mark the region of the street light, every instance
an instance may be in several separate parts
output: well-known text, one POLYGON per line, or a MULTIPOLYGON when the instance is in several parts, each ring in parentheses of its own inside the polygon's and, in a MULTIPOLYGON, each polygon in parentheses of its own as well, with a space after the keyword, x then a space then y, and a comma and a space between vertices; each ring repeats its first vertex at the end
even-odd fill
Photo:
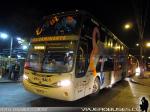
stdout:
MULTIPOLYGON (((10 36, 11 41, 10 42, 10 51, 9 55, 10 53, 9 58, 9 67, 11 63, 12 48, 13 42, 13 38, 11 37, 10 36)), ((8 34, 4 33, 1 32, 0 34, 0 38, 5 39, 7 39, 9 37, 8 34)), ((10 73, 10 67, 9 69, 9 75, 10 73)))
MULTIPOLYGON (((143 69, 143 46, 144 48, 143 43, 143 34, 141 30, 136 31, 134 28, 131 27, 133 27, 133 24, 129 22, 130 23, 128 23, 124 25, 124 29, 126 29, 127 30, 132 28, 132 31, 133 30, 138 37, 140 41, 139 42, 141 43, 137 44, 136 45, 136 46, 140 46, 140 65, 143 69)), ((149 46, 149 45, 148 44, 148 46, 149 46)), ((142 75, 142 74, 141 73, 141 75, 142 75)))
POLYGON ((131 25, 133 24, 129 22, 124 25, 124 29, 127 29, 125 30, 131 29, 133 25, 131 25))
POLYGON ((29 47, 27 45, 23 45, 22 48, 24 50, 25 50, 29 47))
MULTIPOLYGON (((9 37, 8 34, 0 32, 0 38, 5 39, 7 39, 9 37)), ((10 60, 11 58, 12 46, 13 42, 13 38, 11 37, 9 38, 11 39, 10 46, 10 60)))
POLYGON ((139 43, 136 43, 137 48, 139 45, 139 43))
POLYGON ((9 38, 7 37, 9 36, 5 33, 0 33, 0 37, 3 39, 9 38))
POLYGON ((125 26, 125 29, 129 29, 130 27, 129 23, 128 25, 127 23, 125 26))
POLYGON ((146 47, 150 47, 150 42, 147 42, 146 45, 146 47))

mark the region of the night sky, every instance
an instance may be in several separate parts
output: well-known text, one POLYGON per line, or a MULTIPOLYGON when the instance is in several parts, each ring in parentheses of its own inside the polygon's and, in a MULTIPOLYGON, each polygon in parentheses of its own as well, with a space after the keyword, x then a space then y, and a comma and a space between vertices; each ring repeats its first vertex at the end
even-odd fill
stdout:
MULTIPOLYGON (((83 10, 87 11, 91 13, 96 17, 109 29, 122 41, 128 46, 131 47, 135 47, 135 43, 139 42, 138 41, 138 37, 134 31, 133 30, 127 31, 124 30, 123 27, 124 24, 129 21, 133 23, 133 27, 137 33, 136 16, 136 14, 133 6, 137 6, 137 8, 145 8, 147 5, 148 0, 43 0, 39 2, 38 0, 34 1, 16 1, 12 0, 14 1, 6 1, 0 4, 0 31, 5 32, 14 37, 19 36, 25 38, 29 38, 33 37, 33 36, 36 26, 42 17, 57 12, 64 11, 68 11, 76 9, 83 10)), ((150 11, 150 4, 149 6, 148 4, 149 8, 145 29, 144 38, 146 40, 150 38, 150 15, 149 17, 150 11)), ((5 40, 1 40, 1 45, 6 42, 2 42, 5 40)))

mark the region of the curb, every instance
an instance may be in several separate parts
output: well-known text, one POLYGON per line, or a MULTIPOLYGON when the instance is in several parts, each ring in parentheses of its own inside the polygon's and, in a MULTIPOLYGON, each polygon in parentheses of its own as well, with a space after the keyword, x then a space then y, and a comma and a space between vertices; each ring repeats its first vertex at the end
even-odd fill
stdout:
POLYGON ((1 80, 0 78, 0 83, 19 83, 23 81, 21 80, 16 81, 12 80, 1 80))
POLYGON ((140 82, 133 80, 135 79, 130 79, 131 82, 137 84, 145 86, 150 87, 150 85, 142 84, 144 83, 138 83, 140 82))
POLYGON ((21 83, 23 81, 0 81, 0 83, 21 83))
POLYGON ((23 81, 23 77, 21 76, 20 76, 17 81, 6 78, 0 78, 0 83, 21 83, 23 81))

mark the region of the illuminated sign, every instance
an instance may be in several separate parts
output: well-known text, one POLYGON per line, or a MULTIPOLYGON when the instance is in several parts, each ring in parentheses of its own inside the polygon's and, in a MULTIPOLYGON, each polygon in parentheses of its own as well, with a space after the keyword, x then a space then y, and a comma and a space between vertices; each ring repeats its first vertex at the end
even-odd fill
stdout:
POLYGON ((53 36, 49 37, 44 37, 34 38, 30 41, 33 43, 40 42, 55 41, 59 41, 70 40, 75 40, 79 39, 75 36, 53 36))
POLYGON ((33 37, 32 42, 39 42, 52 41, 65 40, 66 39, 65 36, 56 36, 52 37, 48 37, 34 38, 33 37))
POLYGON ((45 46, 34 46, 34 49, 37 50, 44 50, 45 48, 45 46))
POLYGON ((39 28, 36 29, 36 35, 40 35, 42 33, 43 29, 39 27, 39 28))

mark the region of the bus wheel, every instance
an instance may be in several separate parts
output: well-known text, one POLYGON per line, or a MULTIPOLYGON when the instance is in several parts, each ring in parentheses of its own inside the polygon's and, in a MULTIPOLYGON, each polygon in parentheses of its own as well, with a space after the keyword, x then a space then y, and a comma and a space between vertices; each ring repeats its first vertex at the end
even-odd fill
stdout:
POLYGON ((100 82, 98 78, 97 77, 94 81, 93 89, 92 92, 92 96, 94 96, 98 94, 100 90, 100 82))

